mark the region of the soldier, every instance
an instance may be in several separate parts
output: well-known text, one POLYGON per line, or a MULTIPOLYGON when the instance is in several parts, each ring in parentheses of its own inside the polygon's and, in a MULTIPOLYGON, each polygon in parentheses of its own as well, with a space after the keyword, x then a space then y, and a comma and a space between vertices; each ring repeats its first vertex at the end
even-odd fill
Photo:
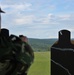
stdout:
POLYGON ((27 53, 28 51, 30 55, 31 53, 31 55, 34 59, 34 54, 33 50, 29 44, 28 42, 28 38, 27 37, 23 35, 19 35, 19 36, 23 43, 24 42, 26 45, 25 46, 27 53))
POLYGON ((27 75, 28 71, 28 70, 33 62, 34 60, 34 53, 31 47, 27 42, 28 39, 26 38, 24 42, 24 36, 20 36, 20 39, 19 37, 14 35, 10 35, 10 38, 12 42, 14 47, 13 47, 12 51, 13 53, 14 59, 13 63, 16 63, 16 65, 12 66, 16 68, 14 69, 13 74, 12 72, 9 72, 8 71, 8 75, 11 75, 11 74, 12 73, 12 74, 13 75, 27 75), (21 40, 21 38, 22 38, 22 39, 21 40))
POLYGON ((31 63, 34 61, 34 53, 32 48, 29 44, 28 42, 28 38, 27 37, 23 35, 19 35, 20 38, 25 45, 26 52, 27 52, 31 55, 33 59, 31 63))
POLYGON ((7 74, 11 75, 13 70, 15 69, 15 68, 14 64, 15 66, 15 63, 13 63, 14 58, 13 60, 12 50, 12 46, 11 42, 9 38, 9 30, 4 28, 2 30, 1 28, 0 39, 0 75, 9 75, 7 74), (11 74, 8 73, 11 72, 11 74), (14 66, 14 67, 13 67, 13 66, 14 66))
MULTIPOLYGON (((27 59, 29 58, 25 58, 29 61, 26 61, 26 69, 22 69, 25 71, 21 74, 23 75, 27 75, 28 71, 28 70, 33 62, 34 60, 34 54, 33 50, 29 44, 28 42, 28 38, 27 37, 23 35, 19 35, 19 37, 22 41, 23 42, 22 49, 24 46, 25 49, 26 55, 27 53, 30 58, 30 60, 27 59)), ((23 51, 22 51, 23 53, 25 52, 23 51)))
POLYGON ((70 31, 66 30, 60 30, 59 33, 59 38, 57 42, 52 45, 51 50, 51 75, 74 75, 74 70, 73 72, 74 66, 74 45, 71 43, 70 38, 70 31), (58 66, 62 69, 60 70, 58 67, 58 66), (61 70, 62 70, 63 73, 61 73, 61 70), (57 65, 56 67, 54 66, 57 65), (64 70, 65 71, 63 71, 63 70, 64 70))

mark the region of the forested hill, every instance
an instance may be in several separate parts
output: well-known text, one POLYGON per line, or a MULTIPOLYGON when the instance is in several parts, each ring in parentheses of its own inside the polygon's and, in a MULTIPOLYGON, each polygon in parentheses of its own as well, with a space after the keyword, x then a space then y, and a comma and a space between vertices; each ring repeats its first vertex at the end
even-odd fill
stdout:
MULTIPOLYGON (((50 51, 50 47, 58 40, 56 39, 39 39, 29 38, 29 42, 35 52, 38 51, 50 51)), ((74 39, 73 38, 71 42, 72 42, 73 45, 74 43, 74 39)))
POLYGON ((57 39, 37 39, 29 38, 29 42, 32 47, 34 51, 49 51, 51 46, 52 46, 57 39))

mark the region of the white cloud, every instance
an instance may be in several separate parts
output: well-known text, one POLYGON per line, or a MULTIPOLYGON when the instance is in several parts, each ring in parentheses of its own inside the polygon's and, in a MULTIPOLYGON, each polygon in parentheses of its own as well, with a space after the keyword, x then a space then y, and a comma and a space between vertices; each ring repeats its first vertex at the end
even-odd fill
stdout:
POLYGON ((22 10, 20 11, 25 10, 30 10, 32 5, 33 4, 28 3, 24 3, 24 4, 13 5, 13 7, 17 10, 22 10))
POLYGON ((17 14, 17 16, 14 20, 14 22, 16 25, 29 24, 36 24, 34 25, 39 24, 56 24, 57 22, 55 20, 55 16, 52 14, 48 14, 47 16, 39 17, 41 16, 37 17, 36 15, 25 15, 17 14))
POLYGON ((30 24, 32 24, 34 20, 35 16, 33 15, 28 15, 26 16, 20 16, 18 19, 18 16, 15 20, 14 18, 14 23, 17 25, 30 24))
POLYGON ((41 17, 40 16, 38 17, 35 15, 19 15, 21 14, 17 15, 18 16, 14 19, 14 23, 17 25, 28 24, 32 24, 37 25, 35 24, 40 24, 47 25, 45 24, 54 25, 58 25, 65 24, 69 23, 70 25, 69 21, 70 23, 71 21, 73 18, 72 19, 73 16, 69 14, 64 15, 66 14, 62 15, 54 15, 50 13, 48 15, 41 17))
POLYGON ((13 13, 13 11, 17 13, 18 12, 20 12, 26 10, 31 10, 31 8, 32 4, 30 3, 21 3, 19 4, 15 4, 11 5, 3 4, 1 5, 3 9, 7 9, 5 10, 9 11, 13 13))
POLYGON ((67 15, 59 15, 58 17, 62 20, 69 20, 71 16, 70 14, 65 14, 67 15))
POLYGON ((48 15, 40 19, 42 21, 39 23, 43 24, 47 24, 51 25, 55 24, 55 25, 59 23, 56 21, 56 16, 51 13, 48 14, 48 15))

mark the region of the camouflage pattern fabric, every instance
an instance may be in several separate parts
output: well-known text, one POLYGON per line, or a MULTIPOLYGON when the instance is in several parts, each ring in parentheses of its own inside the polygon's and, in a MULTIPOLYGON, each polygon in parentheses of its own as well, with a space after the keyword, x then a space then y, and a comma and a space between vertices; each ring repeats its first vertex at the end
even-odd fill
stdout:
POLYGON ((34 54, 32 49, 28 43, 23 42, 16 36, 15 36, 12 38, 7 38, 3 36, 0 36, 0 75, 27 75, 28 70, 31 65, 33 62, 34 58, 34 54))
POLYGON ((0 75, 4 75, 9 71, 10 71, 13 66, 12 64, 11 66, 11 61, 13 60, 12 51, 12 46, 11 48, 12 45, 10 41, 5 37, 4 36, 0 36, 0 75))
POLYGON ((14 47, 12 51, 13 51, 14 56, 16 63, 17 63, 16 68, 12 75, 27 75, 28 70, 31 65, 33 62, 34 58, 34 54, 32 49, 28 43, 24 42, 21 41, 21 39, 14 35, 13 34, 11 39, 12 41, 14 46, 12 47, 14 47))

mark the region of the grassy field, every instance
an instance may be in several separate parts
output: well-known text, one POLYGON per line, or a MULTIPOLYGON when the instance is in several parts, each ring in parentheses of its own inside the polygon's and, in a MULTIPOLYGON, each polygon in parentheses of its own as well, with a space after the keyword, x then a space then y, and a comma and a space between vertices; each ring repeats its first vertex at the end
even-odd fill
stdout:
POLYGON ((28 74, 29 75, 50 75, 50 52, 35 52, 35 57, 34 62, 30 68, 28 74))

